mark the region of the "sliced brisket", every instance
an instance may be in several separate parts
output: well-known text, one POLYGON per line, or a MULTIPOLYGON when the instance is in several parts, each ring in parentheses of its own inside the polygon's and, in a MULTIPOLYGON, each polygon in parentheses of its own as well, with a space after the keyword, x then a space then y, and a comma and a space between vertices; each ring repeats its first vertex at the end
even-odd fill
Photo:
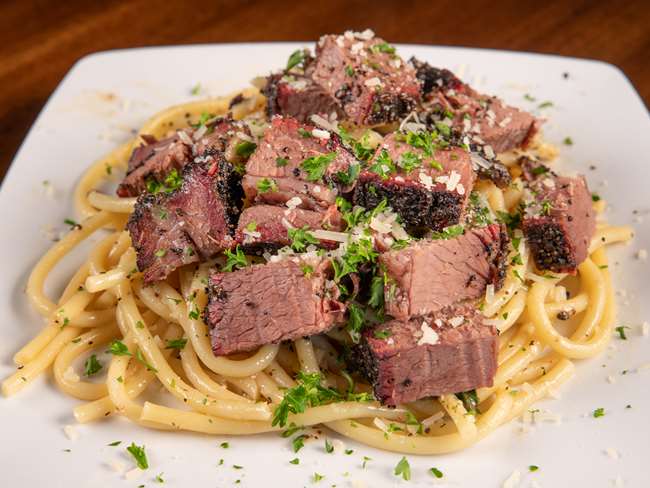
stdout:
POLYGON ((377 206, 383 199, 387 199, 390 205, 400 216, 406 225, 427 227, 437 230, 459 223, 474 183, 474 175, 469 153, 462 149, 433 141, 431 150, 424 150, 418 142, 417 147, 407 142, 406 135, 399 133, 391 133, 385 138, 367 167, 361 171, 354 193, 354 203, 369 209, 377 206))
POLYGON ((522 162, 523 177, 529 187, 525 199, 525 209, 523 221, 523 229, 537 266, 541 270, 574 273, 577 267, 587 256, 588 248, 595 231, 595 212, 592 206, 592 198, 584 176, 580 175, 575 177, 558 176, 547 167, 525 157, 522 162))
POLYGON ((290 260, 280 262, 250 266, 233 272, 225 273, 216 272, 210 277, 208 289, 209 299, 204 315, 206 323, 210 326, 213 351, 218 356, 253 350, 263 345, 326 332, 344 319, 345 306, 336 300, 338 289, 328 278, 327 262, 312 268, 313 272, 305 273, 303 266, 290 260))
POLYGON ((144 194, 139 197, 134 211, 127 225, 137 256, 138 269, 144 273, 144 281, 148 283, 163 279, 179 266, 209 258, 233 244, 232 235, 241 200, 239 177, 230 163, 219 154, 202 163, 196 162, 186 165, 182 172, 183 181, 180 188, 170 193, 144 194))
POLYGON ((118 197, 132 197, 138 195, 146 190, 148 181, 163 182, 169 173, 173 170, 180 172, 185 165, 192 160, 192 147, 180 139, 177 132, 173 137, 166 138, 159 141, 153 136, 146 135, 140 136, 144 144, 135 148, 129 160, 126 176, 117 189, 118 197))
POLYGON ((505 104, 499 98, 479 93, 463 82, 448 70, 436 68, 413 58, 409 62, 416 68, 418 79, 422 80, 423 94, 427 108, 432 111, 440 111, 451 116, 455 126, 461 129, 479 144, 485 146, 488 156, 519 147, 525 147, 538 130, 538 121, 531 114, 505 104))
POLYGON ((240 121, 235 121, 228 117, 214 119, 204 126, 193 129, 189 128, 178 131, 171 137, 157 141, 155 137, 148 135, 141 136, 144 144, 135 148, 128 163, 127 174, 117 190, 117 194, 122 197, 130 197, 137 196, 146 190, 149 183, 155 186, 165 186, 165 180, 174 169, 179 174, 184 166, 196 157, 210 156, 220 152, 224 154, 227 161, 236 164, 245 163, 247 153, 241 150, 256 147, 246 124, 240 121))
POLYGON ((317 114, 327 118, 334 114, 341 118, 344 114, 337 100, 333 97, 322 87, 306 76, 302 75, 280 73, 269 76, 263 92, 267 99, 267 114, 269 118, 278 115, 290 116, 301 122, 306 123, 311 121, 311 115, 317 114))
POLYGON ((492 385, 497 366, 498 339, 495 327, 486 324, 483 315, 472 306, 460 305, 443 309, 428 317, 401 321, 394 320, 364 331, 361 343, 355 350, 355 360, 363 373, 373 385, 375 396, 384 404, 393 406, 410 402, 427 397, 460 392, 492 385))
POLYGON ((503 226, 493 224, 486 227, 467 230, 464 234, 451 239, 421 240, 401 250, 394 250, 381 254, 378 260, 388 277, 384 292, 386 313, 396 319, 404 321, 410 318, 430 314, 462 300, 477 299, 484 296, 487 284, 493 284, 498 290, 504 278, 508 239, 503 226))
POLYGON ((325 209, 333 204, 338 193, 338 172, 347 173, 351 165, 359 164, 354 157, 344 146, 336 133, 322 130, 308 124, 301 124, 292 117, 273 117, 270 129, 265 132, 263 140, 246 165, 246 174, 243 181, 244 190, 249 201, 255 203, 283 204, 295 197, 301 198, 298 207, 308 209, 325 209), (322 173, 307 172, 305 168, 306 160, 322 167, 322 173))
MULTIPOLYGON (((258 205, 245 209, 240 216, 235 238, 236 242, 241 244, 245 251, 249 253, 257 253, 261 251, 272 251, 291 244, 288 231, 293 228, 314 230, 318 229, 340 231, 344 228, 340 213, 334 205, 324 212, 267 205, 258 205)), ((321 245, 325 247, 334 247, 339 244, 331 241, 322 240, 321 245)))

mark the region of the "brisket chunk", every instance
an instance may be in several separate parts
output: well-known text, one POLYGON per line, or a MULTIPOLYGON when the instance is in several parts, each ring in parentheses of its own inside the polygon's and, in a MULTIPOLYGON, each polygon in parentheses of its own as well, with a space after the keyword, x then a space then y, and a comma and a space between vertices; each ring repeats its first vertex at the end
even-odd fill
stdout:
MULTIPOLYGON (((377 206, 383 199, 387 199, 390 205, 400 216, 406 225, 427 227, 437 230, 459 223, 471 192, 475 178, 468 152, 456 147, 439 145, 435 150, 422 148, 420 143, 408 144, 405 134, 393 133, 385 137, 368 166, 361 171, 354 193, 354 203, 369 209, 377 206)), ((428 133, 420 132, 419 137, 426 138, 428 133)), ((431 145, 436 146, 435 140, 431 145)))
POLYGON ((420 100, 420 83, 416 77, 415 69, 395 54, 395 49, 370 31, 359 33, 346 32, 342 35, 328 35, 321 37, 316 47, 315 58, 308 57, 298 66, 279 74, 270 75, 264 92, 268 99, 267 110, 269 115, 281 114, 293 116, 306 123, 312 113, 327 116, 335 115, 359 125, 373 126, 396 121, 414 109, 420 100))
POLYGON ((313 266, 314 271, 306 276, 300 264, 288 260, 279 262, 251 266, 229 273, 216 272, 210 276, 208 288, 209 301, 204 313, 204 319, 211 329, 212 350, 218 356, 253 350, 263 345, 326 332, 344 319, 345 306, 336 299, 338 289, 327 277, 329 270, 326 262, 313 266))
POLYGON ((316 57, 313 64, 308 70, 312 79, 341 104, 347 118, 358 125, 376 125, 395 121, 409 113, 420 102, 420 85, 414 69, 395 54, 395 49, 383 40, 369 33, 360 36, 349 33, 342 35, 328 35, 321 37, 316 48, 316 57))
POLYGON ((413 317, 426 315, 463 300, 477 299, 483 296, 487 285, 492 283, 498 289, 501 285, 505 275, 505 266, 508 238, 502 225, 492 224, 486 227, 472 229, 457 237, 444 240, 422 240, 400 250, 394 250, 381 254, 378 261, 387 274, 388 279, 385 286, 385 310, 387 314, 399 320, 405 321, 413 317))
POLYGON ((231 165, 218 153, 207 162, 201 163, 195 162, 184 166, 182 174, 183 179, 181 187, 170 193, 144 194, 139 197, 135 209, 127 225, 137 256, 138 269, 144 273, 144 282, 149 283, 163 279, 180 266, 209 258, 232 245, 232 236, 241 199, 241 191, 239 187, 239 177, 231 165))
POLYGON ((525 209, 523 219, 523 230, 531 249, 537 267, 541 270, 574 273, 577 267, 587 256, 588 248, 595 231, 595 213, 592 206, 592 198, 585 179, 582 175, 574 177, 558 176, 548 168, 526 157, 522 163, 523 177, 528 187, 525 198, 525 209))
POLYGON ((448 70, 435 68, 426 63, 412 58, 410 62, 416 69, 418 79, 422 82, 422 95, 429 110, 438 111, 451 115, 454 125, 470 136, 478 143, 485 146, 488 156, 519 147, 525 147, 538 130, 538 121, 529 113, 507 105, 497 97, 481 94, 460 80, 448 70))
POLYGON ((317 128, 308 124, 301 124, 293 118, 277 116, 273 118, 270 128, 265 132, 263 140, 247 162, 243 185, 248 200, 252 203, 284 204, 295 197, 300 199, 299 207, 312 210, 317 209, 325 209, 333 204, 338 193, 339 172, 347 174, 348 170, 352 165, 359 164, 352 154, 345 148, 337 134, 317 128), (317 167, 321 170, 308 171, 306 167, 313 168, 317 167))
POLYGON ((472 306, 459 305, 442 309, 430 316, 406 321, 393 320, 364 331, 360 345, 356 347, 355 356, 361 371, 373 385, 375 396, 384 404, 391 406, 410 402, 427 397, 460 392, 492 385, 497 366, 498 341, 496 327, 486 324, 483 315, 472 306))
POLYGON ((176 132, 173 136, 157 141, 155 137, 148 135, 141 136, 144 144, 135 148, 128 163, 127 174, 117 190, 117 194, 122 197, 130 197, 137 196, 147 190, 147 186, 150 182, 157 186, 165 183, 166 178, 175 170, 179 175, 184 166, 198 156, 211 156, 219 152, 223 153, 229 162, 237 164, 244 163, 246 158, 242 155, 242 143, 247 144, 253 141, 246 123, 235 121, 228 117, 214 119, 204 126, 194 129, 183 129, 176 132))
POLYGON ((148 181, 163 182, 168 174, 173 170, 180 172, 185 165, 192 160, 192 147, 181 140, 177 132, 173 137, 166 138, 159 141, 154 137, 149 135, 140 136, 144 144, 135 148, 129 160, 126 176, 117 189, 118 197, 131 197, 136 196, 146 190, 148 181))
MULTIPOLYGON (((326 212, 321 212, 306 210, 298 208, 291 208, 267 205, 257 205, 245 209, 241 214, 235 236, 235 241, 240 244, 247 253, 258 253, 262 251, 272 251, 291 244, 289 236, 289 229, 302 229, 315 230, 320 229, 338 231, 343 230, 343 224, 340 213, 335 206, 330 207, 326 212)), ((324 247, 336 247, 337 243, 321 239, 320 245, 324 247)))
POLYGON ((311 115, 318 114, 326 118, 334 114, 338 117, 343 117, 344 113, 338 101, 323 88, 308 77, 303 75, 278 73, 268 77, 263 93, 267 98, 267 114, 270 119, 275 115, 290 116, 303 123, 310 122, 311 115))

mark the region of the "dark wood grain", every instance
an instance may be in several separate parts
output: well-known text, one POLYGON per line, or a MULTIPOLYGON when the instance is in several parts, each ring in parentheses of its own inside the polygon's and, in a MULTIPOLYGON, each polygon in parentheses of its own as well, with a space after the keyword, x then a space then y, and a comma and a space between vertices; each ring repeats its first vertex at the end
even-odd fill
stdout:
POLYGON ((76 60, 88 53, 105 49, 158 45, 225 42, 289 40, 313 40, 323 33, 370 27, 392 42, 456 45, 530 51, 599 59, 618 65, 628 75, 646 103, 650 105, 650 2, 646 0, 618 1, 535 1, 517 0, 495 1, 441 0, 385 2, 282 0, 273 2, 231 1, 190 2, 174 0, 152 1, 85 1, 3 0, 0 5, 0 179, 4 175, 22 139, 50 94, 76 60))

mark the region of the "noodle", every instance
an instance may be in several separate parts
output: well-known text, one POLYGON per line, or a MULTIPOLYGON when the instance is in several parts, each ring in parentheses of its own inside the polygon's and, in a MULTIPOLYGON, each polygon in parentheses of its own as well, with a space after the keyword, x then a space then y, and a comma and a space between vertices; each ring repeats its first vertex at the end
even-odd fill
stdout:
MULTIPOLYGON (((280 430, 271 419, 286 390, 295 386, 294 373, 322 373, 326 386, 339 387, 349 381, 338 368, 335 344, 347 341, 346 334, 335 329, 325 336, 295 340, 291 346, 267 344, 248 356, 217 357, 213 354, 206 323, 190 311, 207 303, 204 283, 213 262, 181 268, 174 278, 145 287, 136 269, 136 255, 124 226, 137 199, 113 197, 99 190, 109 180, 107 167, 124 169, 137 139, 126 143, 92 165, 84 174, 74 193, 76 209, 86 219, 46 253, 33 268, 27 284, 27 295, 36 311, 47 321, 42 331, 14 355, 17 371, 2 382, 2 393, 7 396, 15 394, 51 367, 59 390, 85 402, 73 409, 76 420, 84 424, 118 414, 149 428, 219 434, 246 435, 280 430), (45 282, 57 263, 97 232, 106 233, 75 272, 56 303, 44 293, 45 282), (103 382, 84 381, 74 371, 73 364, 93 352, 105 350, 116 338, 125 349, 111 357, 103 382), (164 406, 139 397, 154 383, 175 399, 180 408, 164 406), (169 346, 174 341, 182 345, 179 351, 169 346)), ((423 400, 398 408, 384 408, 376 402, 341 401, 309 408, 302 413, 289 415, 289 421, 306 426, 324 425, 334 431, 377 448, 406 453, 437 454, 466 448, 518 415, 573 375, 575 360, 594 357, 605 348, 611 337, 616 312, 604 246, 630 240, 633 231, 626 227, 601 226, 590 245, 589 256, 577 269, 577 293, 567 299, 564 274, 548 278, 536 273, 524 238, 510 256, 520 255, 516 265, 511 263, 502 289, 486 297, 482 311, 499 328, 500 336, 498 367, 492 387, 478 389, 479 412, 469 412, 454 394, 423 400), (575 314, 577 327, 568 336, 555 327, 555 316, 561 313, 575 314), (413 435, 406 421, 407 408, 427 429, 413 435), (398 428, 390 432, 380 427, 393 420, 398 428)), ((228 111, 230 97, 188 103, 163 111, 148 121, 139 132, 160 138, 207 112, 218 115, 228 111)), ((491 183, 480 183, 475 187, 492 212, 507 212, 518 206, 523 194, 521 182, 517 177, 509 189, 501 190, 491 183)), ((236 118, 258 113, 265 100, 255 89, 243 92, 248 101, 233 109, 236 118)), ((362 392, 371 390, 368 384, 350 385, 351 391, 362 392)), ((503 161, 516 170, 516 159, 507 154, 503 161)), ((594 207, 602 212, 603 201, 594 207)))

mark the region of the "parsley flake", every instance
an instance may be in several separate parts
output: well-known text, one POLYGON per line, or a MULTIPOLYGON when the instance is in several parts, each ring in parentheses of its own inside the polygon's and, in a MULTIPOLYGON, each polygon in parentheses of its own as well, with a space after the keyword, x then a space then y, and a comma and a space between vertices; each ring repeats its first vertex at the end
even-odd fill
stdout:
POLYGON ((103 369, 102 365, 97 359, 96 355, 92 354, 85 362, 84 371, 84 375, 88 377, 96 374, 103 369))
POLYGON ((410 466, 406 457, 402 457, 396 466, 394 470, 394 475, 399 476, 401 475, 404 480, 409 481, 411 478, 411 473, 410 466))
POLYGON ((134 443, 125 449, 130 453, 136 462, 138 468, 142 470, 148 469, 148 462, 147 457, 145 451, 145 446, 138 446, 134 443))

